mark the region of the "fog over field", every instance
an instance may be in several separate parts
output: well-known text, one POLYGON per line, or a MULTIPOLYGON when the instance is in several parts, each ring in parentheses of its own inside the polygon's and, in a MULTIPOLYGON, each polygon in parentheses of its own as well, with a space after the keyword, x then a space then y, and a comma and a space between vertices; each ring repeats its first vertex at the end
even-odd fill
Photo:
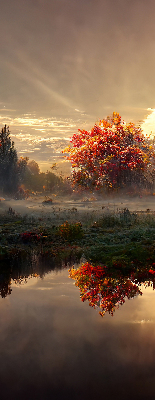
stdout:
POLYGON ((71 198, 71 196, 66 197, 62 196, 53 196, 53 202, 47 205, 43 202, 52 196, 44 197, 44 195, 31 196, 25 200, 17 200, 6 198, 7 199, 1 198, 0 205, 0 214, 8 214, 9 208, 13 209, 11 215, 27 216, 30 218, 47 220, 49 218, 52 222, 58 224, 67 220, 71 222, 74 221, 80 221, 85 223, 87 218, 91 219, 94 221, 102 216, 103 214, 116 213, 120 212, 127 208, 130 212, 155 212, 155 205, 154 196, 146 196, 129 198, 129 197, 110 197, 102 198, 92 194, 88 195, 81 195, 81 198, 71 198))

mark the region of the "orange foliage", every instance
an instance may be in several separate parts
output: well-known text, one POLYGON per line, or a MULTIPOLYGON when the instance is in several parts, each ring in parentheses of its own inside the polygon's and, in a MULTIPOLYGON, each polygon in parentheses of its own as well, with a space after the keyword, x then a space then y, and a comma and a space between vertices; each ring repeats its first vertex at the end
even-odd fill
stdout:
POLYGON ((151 157, 155 157, 153 149, 148 143, 144 136, 140 127, 136 127, 133 123, 126 124, 121 118, 119 114, 114 112, 112 116, 102 120, 89 131, 79 129, 78 133, 73 135, 71 142, 72 145, 63 151, 69 153, 67 159, 71 161, 73 170, 72 177, 73 184, 87 188, 93 188, 98 189, 102 187, 114 188, 118 188, 135 183, 140 185, 144 184, 146 179, 145 174, 148 165, 150 161, 151 157))

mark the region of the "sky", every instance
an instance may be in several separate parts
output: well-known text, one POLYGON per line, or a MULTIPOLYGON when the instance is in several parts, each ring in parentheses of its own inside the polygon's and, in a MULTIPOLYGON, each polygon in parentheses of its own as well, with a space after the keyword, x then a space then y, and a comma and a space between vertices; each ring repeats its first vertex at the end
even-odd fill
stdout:
POLYGON ((138 123, 144 121, 143 128, 149 132, 155 133, 155 53, 154 49, 155 37, 155 0, 25 0, 0 0, 0 119, 0 125, 8 124, 19 156, 27 156, 37 161, 43 170, 49 169, 53 162, 62 160, 61 149, 65 148, 70 137, 80 129, 91 129, 95 122, 106 117, 114 111, 119 112, 123 120, 138 123))

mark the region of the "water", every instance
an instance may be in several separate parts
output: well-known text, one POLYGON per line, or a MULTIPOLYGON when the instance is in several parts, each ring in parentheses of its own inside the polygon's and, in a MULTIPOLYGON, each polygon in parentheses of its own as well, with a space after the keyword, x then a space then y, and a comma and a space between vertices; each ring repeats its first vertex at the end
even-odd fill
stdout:
POLYGON ((12 290, 5 298, 0 297, 0 318, 1 322, 0 329, 0 377, 1 399, 9 399, 55 399, 78 400, 104 398, 109 400, 114 399, 154 399, 155 393, 154 381, 155 365, 155 294, 151 286, 147 288, 142 286, 143 295, 129 300, 115 312, 113 317, 107 313, 103 318, 86 302, 81 302, 79 295, 79 290, 74 284, 74 280, 68 278, 68 268, 56 269, 47 273, 28 275, 27 280, 19 279, 22 273, 15 274, 10 286, 12 290))

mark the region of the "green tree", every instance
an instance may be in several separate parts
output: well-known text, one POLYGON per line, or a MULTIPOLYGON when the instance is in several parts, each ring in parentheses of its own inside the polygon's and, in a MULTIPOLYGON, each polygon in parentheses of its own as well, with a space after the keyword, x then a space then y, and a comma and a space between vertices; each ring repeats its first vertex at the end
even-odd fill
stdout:
POLYGON ((17 152, 14 146, 14 142, 11 140, 10 135, 9 127, 5 126, 1 129, 0 136, 0 191, 3 193, 9 194, 13 194, 17 192, 19 187, 22 182, 26 167, 28 159, 29 158, 22 158, 22 157, 18 159, 17 154, 17 152))
POLYGON ((61 184, 63 180, 62 179, 62 178, 54 174, 53 172, 47 171, 46 173, 46 177, 45 184, 46 188, 48 191, 52 191, 54 187, 60 188, 59 187, 61 184))
POLYGON ((21 184, 22 184, 25 177, 27 166, 27 165, 29 158, 27 157, 20 157, 17 162, 16 170, 18 177, 18 183, 21 184))
POLYGON ((40 173, 40 169, 38 163, 34 160, 32 160, 28 162, 27 166, 31 173, 35 175, 38 175, 40 173))
POLYGON ((2 192, 7 193, 11 192, 16 190, 18 185, 18 178, 16 173, 17 159, 18 161, 16 149, 14 147, 14 143, 15 142, 11 141, 9 127, 5 126, 1 129, 0 136, 0 188, 2 192))

